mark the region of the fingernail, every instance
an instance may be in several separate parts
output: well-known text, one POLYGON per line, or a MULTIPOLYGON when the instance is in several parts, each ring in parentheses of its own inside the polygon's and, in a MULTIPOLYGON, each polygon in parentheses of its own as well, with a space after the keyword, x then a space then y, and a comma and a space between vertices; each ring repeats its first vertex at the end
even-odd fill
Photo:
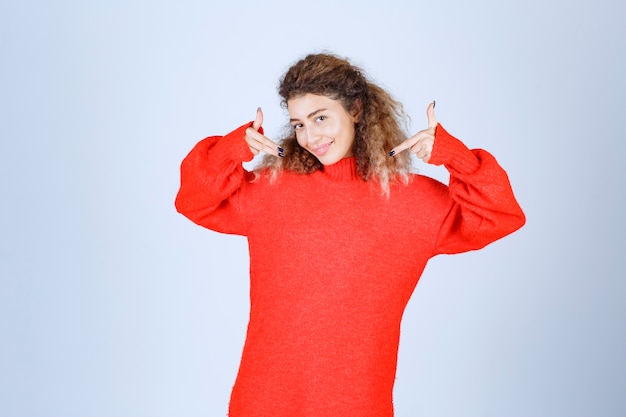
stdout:
POLYGON ((436 102, 437 101, 433 100, 433 108, 435 108, 436 102))
POLYGON ((259 111, 262 111, 261 107, 258 107, 257 109, 257 113, 259 111))
POLYGON ((396 152, 397 151, 393 150, 389 152, 388 155, 390 157, 394 156, 396 152))
POLYGON ((281 153, 284 153, 284 149, 283 148, 279 146, 278 148, 277 146, 277 150, 281 153))
POLYGON ((284 158, 284 153, 283 152, 279 152, 278 155, 278 156, 282 158, 283 156, 284 158))

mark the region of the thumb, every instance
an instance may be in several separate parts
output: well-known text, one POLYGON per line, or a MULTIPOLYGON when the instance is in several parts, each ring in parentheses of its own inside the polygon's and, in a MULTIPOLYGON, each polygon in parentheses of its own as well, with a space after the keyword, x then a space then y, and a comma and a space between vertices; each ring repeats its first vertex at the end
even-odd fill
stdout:
POLYGON ((434 127, 436 127, 438 123, 435 116, 434 111, 435 105, 435 101, 432 101, 427 108, 427 112, 428 126, 429 128, 434 127))
POLYGON ((257 110, 255 119, 252 126, 254 129, 258 131, 261 126, 263 122, 263 113, 261 108, 259 107, 257 110))

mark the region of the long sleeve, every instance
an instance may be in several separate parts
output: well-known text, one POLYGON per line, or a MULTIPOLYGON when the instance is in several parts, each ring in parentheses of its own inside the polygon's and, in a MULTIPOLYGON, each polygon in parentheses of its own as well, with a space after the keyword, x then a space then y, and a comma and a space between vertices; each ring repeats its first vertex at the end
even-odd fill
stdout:
POLYGON ((244 139, 245 130, 252 125, 249 123, 224 136, 213 136, 205 138, 196 145, 185 158, 181 165, 181 184, 175 202, 176 210, 195 223, 218 232, 237 234, 245 234, 246 228, 245 217, 240 210, 239 192, 248 174, 242 166, 242 162, 251 160, 253 156, 244 139))
POLYGON ((514 195, 507 175, 490 153, 480 149, 470 150, 461 142, 449 134, 442 126, 437 125, 434 148, 429 163, 436 165, 444 165, 450 174, 449 186, 450 206, 439 231, 436 244, 436 253, 455 253, 482 248, 488 244, 509 234, 523 226, 525 222, 525 216, 514 195))

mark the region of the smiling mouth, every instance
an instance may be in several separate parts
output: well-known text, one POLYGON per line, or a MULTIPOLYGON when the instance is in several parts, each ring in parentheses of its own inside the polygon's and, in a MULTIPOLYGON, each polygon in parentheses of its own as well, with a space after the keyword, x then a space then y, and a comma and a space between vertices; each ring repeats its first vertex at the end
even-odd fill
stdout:
POLYGON ((330 147, 334 142, 332 141, 330 142, 329 142, 320 146, 313 148, 313 153, 317 156, 322 156, 325 154, 326 154, 330 147))

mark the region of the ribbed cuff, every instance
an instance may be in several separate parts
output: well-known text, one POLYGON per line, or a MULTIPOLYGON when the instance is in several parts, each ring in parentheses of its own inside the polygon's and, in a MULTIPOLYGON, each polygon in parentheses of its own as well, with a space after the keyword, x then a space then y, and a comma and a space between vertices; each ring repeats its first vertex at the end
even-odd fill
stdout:
MULTIPOLYGON (((227 134, 215 144, 213 151, 217 154, 222 155, 226 158, 234 161, 243 162, 247 162, 252 160, 254 156, 245 140, 245 133, 247 128, 252 126, 253 122, 249 122, 227 134)), ((261 127, 258 131, 263 134, 263 128, 261 127)))
POLYGON ((435 139, 433 149, 429 163, 436 165, 444 165, 459 172, 469 174, 476 171, 480 167, 480 162, 474 153, 459 140, 448 133, 441 124, 438 124, 435 133, 435 139))

